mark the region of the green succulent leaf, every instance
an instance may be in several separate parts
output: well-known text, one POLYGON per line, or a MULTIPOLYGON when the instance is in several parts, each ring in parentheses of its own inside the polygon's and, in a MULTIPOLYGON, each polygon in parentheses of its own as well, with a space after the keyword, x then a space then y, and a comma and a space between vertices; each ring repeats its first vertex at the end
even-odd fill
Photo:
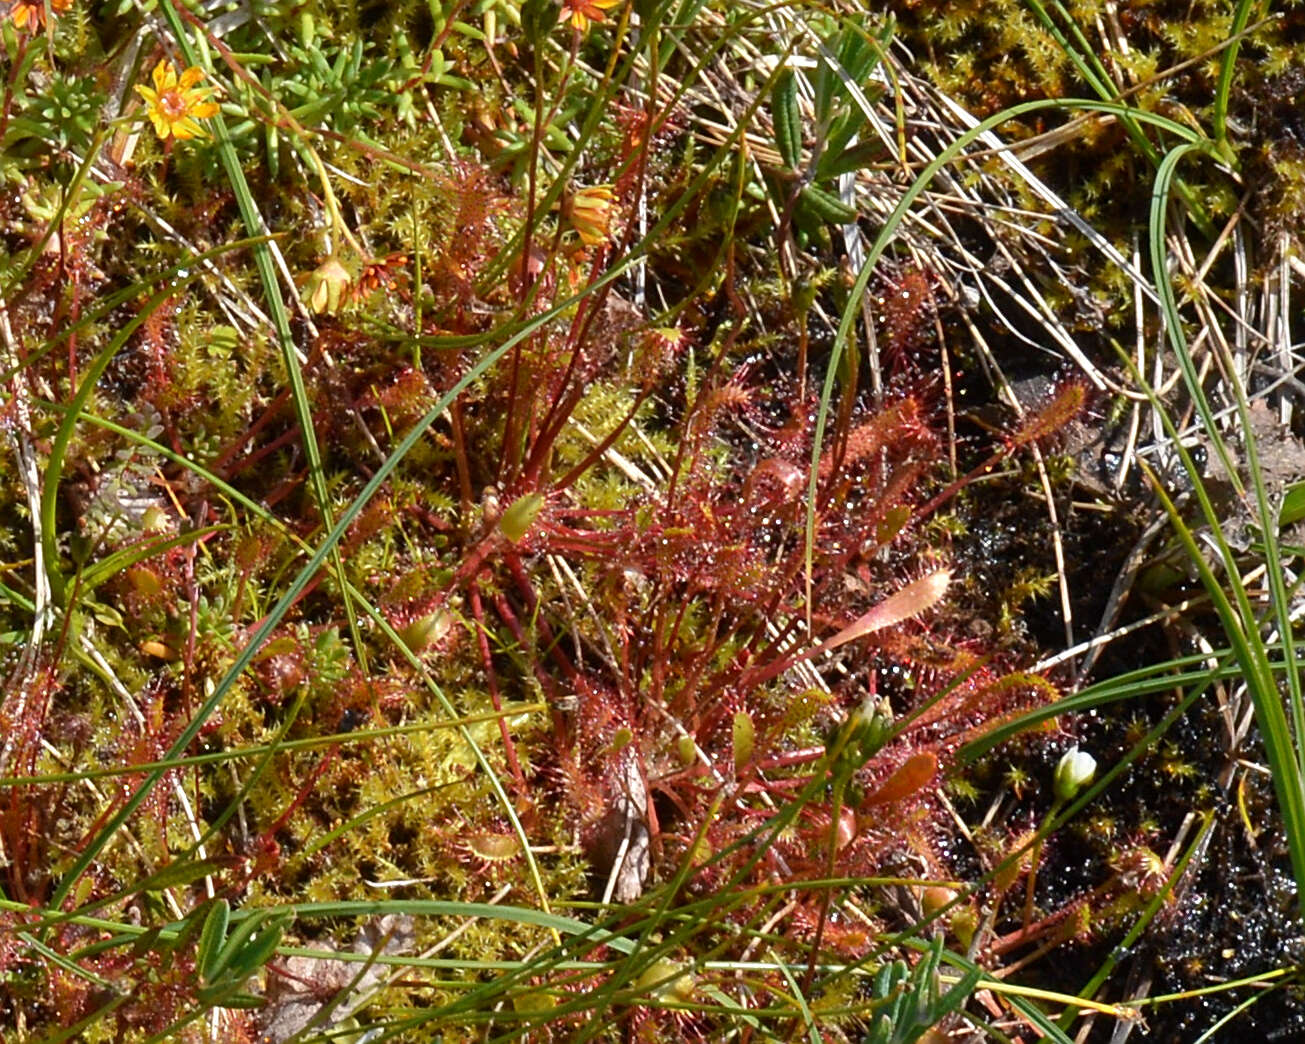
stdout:
POLYGON ((798 101, 796 74, 787 68, 778 77, 772 92, 771 105, 775 140, 780 156, 788 170, 796 171, 801 167, 802 151, 802 124, 798 101))

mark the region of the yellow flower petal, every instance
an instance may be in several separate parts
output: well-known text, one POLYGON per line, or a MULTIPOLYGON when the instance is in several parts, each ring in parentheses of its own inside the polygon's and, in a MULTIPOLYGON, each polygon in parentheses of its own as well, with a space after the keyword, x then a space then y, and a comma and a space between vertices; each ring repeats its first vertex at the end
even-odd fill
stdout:
POLYGON ((152 73, 152 79, 157 93, 162 93, 175 84, 175 69, 170 61, 161 60, 155 67, 152 73))

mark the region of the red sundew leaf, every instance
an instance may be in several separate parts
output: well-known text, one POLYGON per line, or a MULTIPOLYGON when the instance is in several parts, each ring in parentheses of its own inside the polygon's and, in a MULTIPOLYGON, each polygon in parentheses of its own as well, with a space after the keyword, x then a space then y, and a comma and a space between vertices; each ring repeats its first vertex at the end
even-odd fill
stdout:
POLYGON ((922 418, 920 405, 916 400, 908 398, 889 406, 849 432, 841 456, 830 449, 822 455, 819 467, 820 479, 825 480, 832 474, 836 465, 846 468, 862 460, 872 457, 885 448, 899 445, 932 443, 933 438, 922 418))
POLYGON ((881 322, 884 354, 893 359, 912 352, 921 346, 929 334, 936 308, 933 289, 937 277, 927 270, 915 265, 906 265, 885 283, 876 303, 881 322))
POLYGON ((1058 433, 1084 409, 1087 401, 1087 389, 1085 384, 1079 381, 1070 381, 1060 386, 1050 401, 1035 411, 1029 412, 1020 425, 1008 439, 1009 448, 1013 449, 1058 433))
POLYGON ((862 807, 868 807, 892 803, 914 795, 932 782, 938 772, 938 761, 936 755, 928 751, 911 756, 875 791, 864 799, 862 807))
POLYGON ((864 636, 895 626, 924 612, 936 604, 944 597, 952 577, 951 569, 937 569, 918 580, 908 584, 878 604, 828 640, 799 654, 782 659, 758 669, 757 673, 749 678, 750 685, 761 684, 775 677, 799 663, 829 652, 842 645, 864 636))
POLYGON ((978 675, 967 684, 956 689, 947 697, 919 715, 913 722, 912 728, 924 728, 944 719, 954 723, 962 722, 982 705, 985 711, 984 720, 973 728, 964 730, 966 735, 972 733, 978 737, 1004 723, 1011 712, 1036 703, 1049 703, 1061 697, 1060 690, 1051 682, 1040 676, 1024 672, 1017 672, 1000 678, 978 675))
POLYGON ((894 626, 922 613, 941 600, 949 586, 952 575, 950 569, 938 569, 898 590, 820 646, 817 652, 826 652, 863 636, 894 626))

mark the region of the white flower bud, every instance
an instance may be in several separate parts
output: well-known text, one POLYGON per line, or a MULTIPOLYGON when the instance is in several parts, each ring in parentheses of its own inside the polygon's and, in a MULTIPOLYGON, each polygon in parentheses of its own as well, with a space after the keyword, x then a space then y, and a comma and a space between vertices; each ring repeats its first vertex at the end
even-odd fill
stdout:
POLYGON ((1055 771, 1054 780, 1054 792, 1056 800, 1063 803, 1071 801, 1079 793, 1082 788, 1090 783, 1095 775, 1097 764, 1094 757, 1074 746, 1062 756, 1055 771))

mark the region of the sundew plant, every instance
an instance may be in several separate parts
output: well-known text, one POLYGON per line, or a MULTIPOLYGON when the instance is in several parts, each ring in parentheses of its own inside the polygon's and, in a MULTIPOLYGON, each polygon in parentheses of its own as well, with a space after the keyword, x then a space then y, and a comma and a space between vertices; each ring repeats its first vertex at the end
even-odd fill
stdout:
POLYGON ((19 1041, 846 1040, 1112 1039, 1168 1017, 1194 1038, 1290 1001, 1305 840, 1293 600, 1304 454, 1293 433, 1291 311, 1299 143, 1289 111, 1291 18, 1250 4, 1119 12, 1114 5, 780 5, 604 0, 365 4, 13 0, 0 6, 0 372, 0 1034, 19 1041), (1260 949, 1221 976, 1216 1008, 1193 991, 1214 956, 1184 929, 1230 887, 1212 851, 1272 882, 1260 949), (1197 744, 1227 721, 1217 757, 1197 744), (1115 651, 1141 634, 1135 663, 1115 651))

